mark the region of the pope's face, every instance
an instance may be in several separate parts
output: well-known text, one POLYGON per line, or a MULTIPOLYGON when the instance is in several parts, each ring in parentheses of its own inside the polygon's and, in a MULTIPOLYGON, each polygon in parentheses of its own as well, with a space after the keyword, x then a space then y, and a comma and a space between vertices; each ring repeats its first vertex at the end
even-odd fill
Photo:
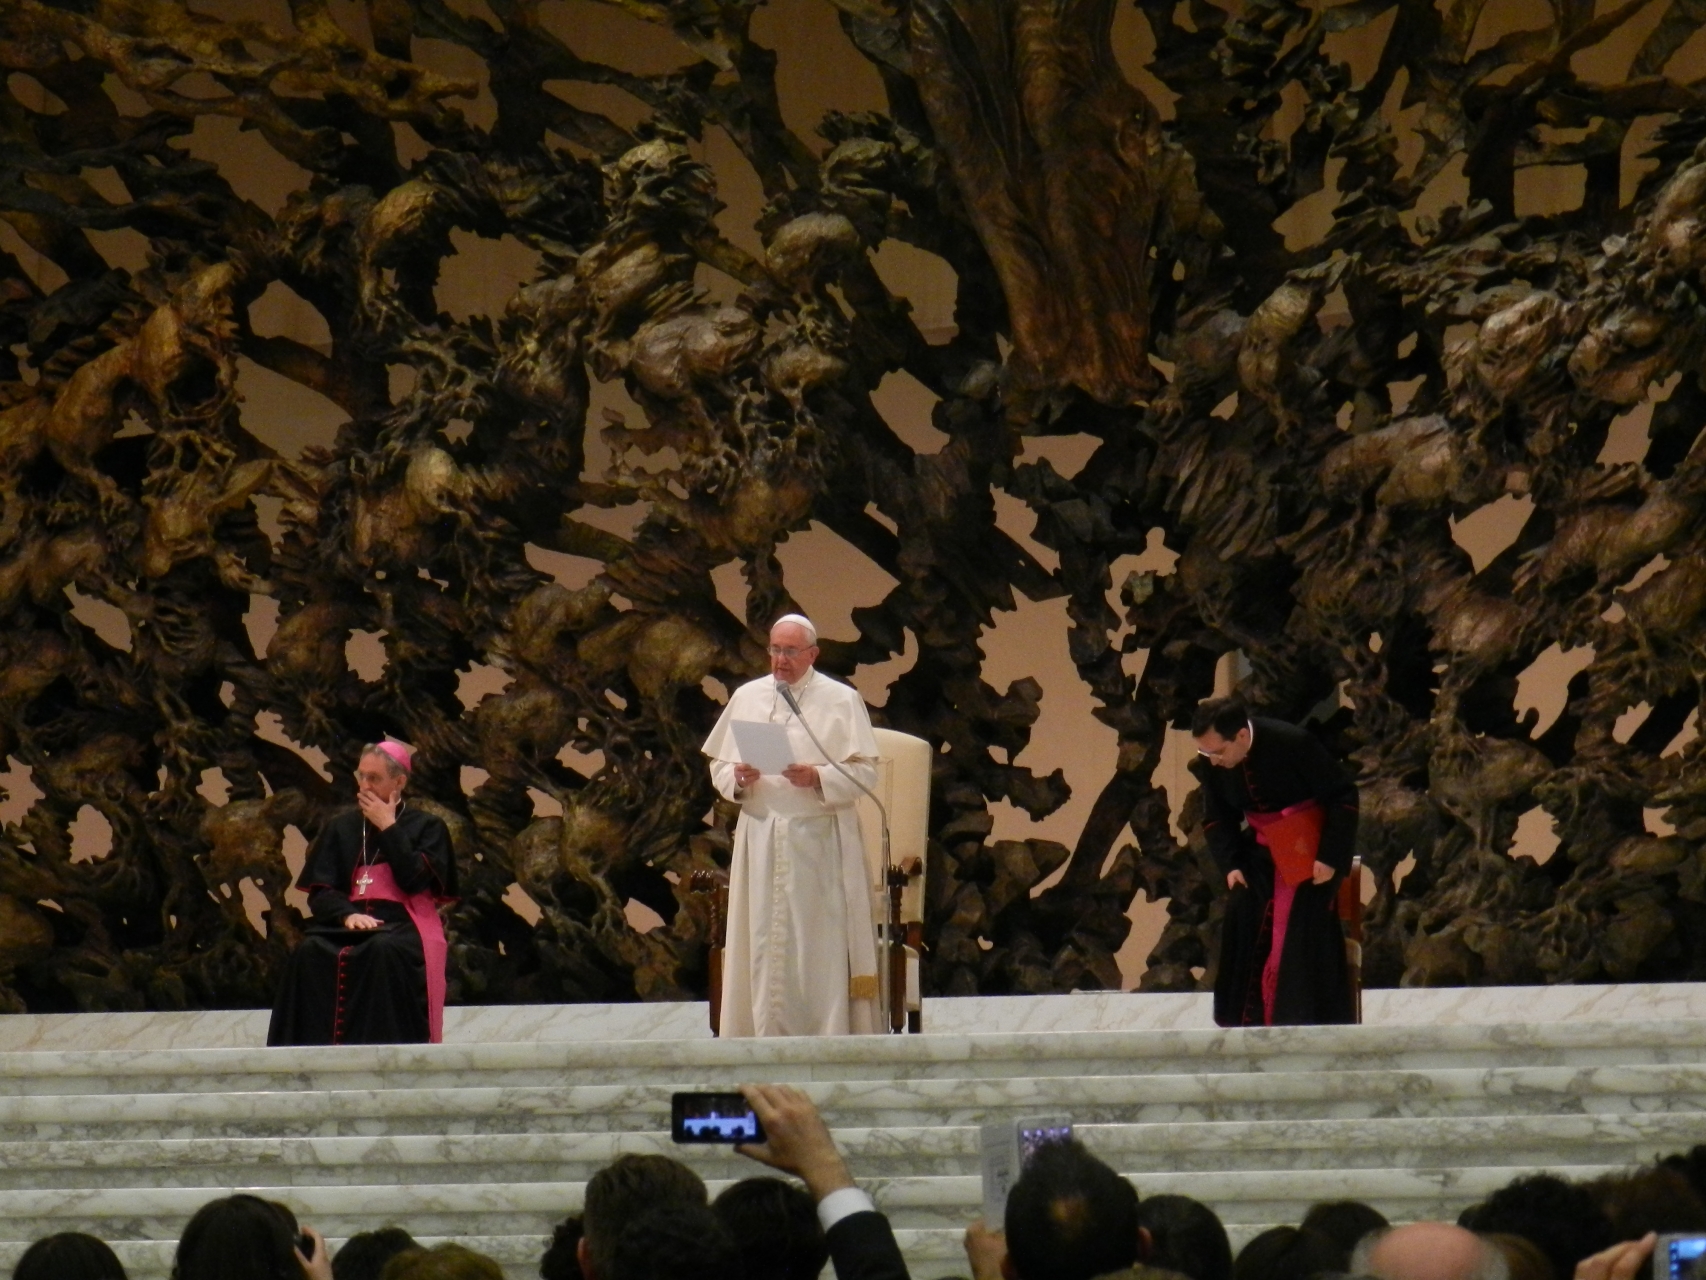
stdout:
POLYGON ((1253 738, 1251 731, 1247 726, 1230 739, 1226 739, 1213 729, 1194 739, 1197 752, 1217 768, 1231 768, 1241 764, 1248 754, 1253 738))
POLYGON ((382 801, 388 803, 397 799, 403 790, 406 778, 392 773, 385 758, 376 752, 361 757, 356 773, 358 791, 372 794, 382 801))
POLYGON ((811 668, 819 651, 817 646, 811 642, 808 633, 796 623, 779 623, 771 630, 769 649, 771 672, 777 680, 791 685, 797 683, 811 668))

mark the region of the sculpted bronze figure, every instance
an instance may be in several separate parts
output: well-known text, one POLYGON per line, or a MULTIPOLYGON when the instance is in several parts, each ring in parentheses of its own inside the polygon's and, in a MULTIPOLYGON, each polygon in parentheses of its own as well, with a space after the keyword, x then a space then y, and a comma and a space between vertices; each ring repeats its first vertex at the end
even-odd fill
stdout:
POLYGON ((757 0, 610 0, 681 39, 684 68, 652 76, 589 60, 535 0, 362 2, 370 41, 346 33, 325 0, 290 0, 290 24, 211 16, 178 0, 13 0, 0 6, 0 140, 0 755, 42 795, 0 838, 0 1009, 264 1006, 300 920, 284 898, 286 832, 316 833, 360 744, 393 733, 418 749, 412 793, 451 825, 465 896, 449 917, 453 1001, 684 998, 704 990, 706 921, 689 879, 727 859, 730 814, 714 804, 697 751, 724 689, 762 669, 765 627, 793 605, 776 546, 815 519, 870 557, 899 583, 821 663, 841 674, 916 647, 880 718, 936 745, 925 987, 940 995, 1112 987, 1135 893, 1171 903, 1143 987, 1187 991, 1211 984, 1216 901, 1200 836, 1178 842, 1154 774, 1164 741, 1238 651, 1250 698, 1285 719, 1312 718, 1361 774, 1364 856, 1378 884, 1366 931, 1371 984, 1526 983, 1706 977, 1706 775, 1692 728, 1706 670, 1702 347, 1706 113, 1681 52, 1703 22, 1694 0, 1550 3, 1526 30, 1484 33, 1485 0, 1136 1, 1153 52, 1142 92, 1115 56, 1115 0, 834 0, 851 43, 882 75, 889 111, 827 116, 818 149, 782 118, 774 53, 752 35, 757 0), (1121 747, 1076 845, 989 840, 995 799, 1043 816, 1066 799, 1065 779, 1013 764, 1039 714, 1036 681, 989 686, 978 637, 1015 596, 1067 599, 1072 659, 1121 747), (290 457, 244 429, 236 381, 243 360, 314 390, 349 415, 333 446, 290 457), (515 238, 540 264, 499 315, 453 319, 433 293, 454 231, 515 238), (234 120, 308 176, 274 215, 185 147, 201 117, 234 120), (956 331, 926 335, 872 263, 888 239, 943 259, 957 277, 956 331), (713 124, 732 138, 764 189, 755 255, 723 236, 716 178, 690 144, 713 124), (872 406, 873 389, 901 369, 935 393, 939 452, 915 453, 872 406), (1548 728, 1515 711, 1518 678, 1550 646, 1590 653, 1548 728), (248 305, 280 281, 325 318, 329 348, 253 332, 248 305), (473 85, 419 65, 418 40, 449 42, 486 66, 496 121, 471 124, 473 85), (1452 526, 1500 500, 1528 512, 1514 541, 1477 566, 1452 526), (1085 433, 1100 443, 1078 475, 1018 460, 1025 437, 1085 433), (650 113, 634 130, 550 91, 558 81, 621 88, 650 113), (1580 166, 1581 199, 1541 216, 1522 205, 1529 175, 1580 166), (1053 571, 995 526, 995 489, 1028 503, 1053 571), (1509 855, 1518 819, 1543 805, 1560 843, 1544 865, 1509 855), (528 546, 597 560, 601 573, 572 590, 531 567, 528 546), (68 827, 87 807, 112 828, 111 854, 72 863, 68 827), (1613 425, 1652 405, 1641 460, 1599 460, 1613 425), (1111 572, 1157 531, 1179 558, 1171 574, 1111 572), (641 417, 589 422, 593 382, 620 382, 641 417), (384 671, 363 680, 344 654, 352 630, 383 635, 384 671), (124 229, 147 243, 145 268, 110 267, 97 234, 124 229), (474 663, 502 670, 505 687, 468 709, 456 692, 474 663), (745 617, 719 603, 711 572, 737 562, 746 583, 745 617), (259 653, 244 616, 276 601, 279 630, 259 653), (624 538, 587 513, 636 505, 644 514, 624 538), (503 900, 516 882, 543 911, 532 926, 503 900), (666 923, 640 934, 623 917, 636 898, 666 923), (1614 44, 1627 64, 1595 73, 1582 60, 1614 44), (725 302, 699 287, 706 267, 735 283, 725 302), (588 440, 608 446, 609 470, 588 472, 588 440), (77 602, 123 618, 95 633, 77 602), (399 158, 405 126, 425 155, 399 158))

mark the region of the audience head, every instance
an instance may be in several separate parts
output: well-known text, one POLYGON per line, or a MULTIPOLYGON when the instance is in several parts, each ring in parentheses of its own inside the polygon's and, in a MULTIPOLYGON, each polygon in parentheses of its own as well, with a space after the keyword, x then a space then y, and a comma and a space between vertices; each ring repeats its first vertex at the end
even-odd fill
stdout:
POLYGON ((1153 1267, 1178 1272, 1194 1280, 1229 1280, 1232 1272, 1232 1253, 1225 1229, 1214 1211, 1188 1196, 1164 1194, 1144 1198, 1139 1205, 1138 1219, 1149 1240, 1147 1262, 1153 1267))
POLYGON ((208 1202, 192 1217, 179 1240, 172 1274, 173 1280, 301 1280, 302 1269, 298 1259, 294 1219, 280 1211, 280 1207, 253 1195, 240 1194, 208 1202))
POLYGON ((1602 1210, 1611 1225, 1613 1242, 1638 1239, 1649 1232, 1674 1233, 1706 1231, 1706 1206, 1682 1172, 1662 1167, 1651 1167, 1626 1173, 1606 1176, 1588 1183, 1585 1188, 1602 1210))
POLYGON ((609 1252, 609 1270, 597 1273, 604 1280, 740 1280, 744 1275, 735 1245, 716 1215, 707 1205, 679 1204, 672 1207, 654 1207, 630 1219, 622 1226, 609 1252))
POLYGON ((1301 1226, 1318 1232, 1332 1240, 1344 1253, 1347 1260, 1362 1238, 1372 1232, 1386 1228, 1389 1224, 1385 1216, 1368 1204, 1353 1199, 1319 1203, 1311 1207, 1302 1219, 1301 1226))
POLYGON ((1472 1231, 1446 1222, 1421 1222, 1383 1230, 1364 1237, 1352 1255, 1350 1271, 1380 1280, 1510 1280, 1504 1254, 1494 1245, 1472 1231))
POLYGON ((1130 1267, 1140 1256, 1139 1199, 1132 1185, 1075 1141, 1046 1144, 1036 1152, 1009 1193, 1004 1224, 1009 1258, 1018 1280, 1086 1280, 1130 1267))
POLYGON ((398 1227, 392 1226, 351 1236, 332 1258, 333 1280, 378 1280, 388 1262, 398 1254, 421 1248, 409 1233, 398 1227))
POLYGON ((582 1218, 583 1237, 577 1248, 582 1274, 593 1280, 615 1280, 611 1267, 617 1240, 627 1224, 652 1209, 664 1214, 673 1209, 706 1208, 708 1196, 702 1179, 685 1165, 664 1155, 625 1154, 592 1176, 587 1185, 582 1218))
POLYGON ((297 1218, 290 1206, 281 1201, 264 1201, 268 1206, 284 1221, 293 1239, 300 1235, 301 1229, 297 1218))
POLYGON ((541 1280, 584 1280, 578 1257, 578 1247, 583 1235, 582 1215, 575 1214, 566 1218, 555 1227, 551 1243, 540 1262, 539 1273, 541 1280))
POLYGON ((1673 1170, 1685 1176, 1697 1194, 1706 1200, 1706 1144, 1698 1144, 1685 1153, 1676 1154, 1665 1157, 1659 1161, 1660 1167, 1673 1170))
POLYGON ((1239 1253, 1232 1269, 1233 1280, 1309 1280, 1317 1275, 1342 1271, 1346 1264, 1346 1254, 1326 1235, 1309 1228, 1280 1226, 1261 1233, 1249 1241, 1239 1253))
MULTIPOLYGON (((1522 1236, 1505 1233, 1492 1233, 1482 1238, 1499 1250, 1505 1260, 1510 1280, 1560 1280, 1544 1252, 1532 1241, 1522 1236)), ((1561 1280, 1571 1280, 1570 1276, 1561 1280)))
POLYGON ((744 1275, 751 1280, 816 1280, 827 1262, 829 1251, 812 1196, 795 1184, 770 1176, 755 1176, 731 1185, 716 1198, 711 1207, 730 1237, 739 1256, 744 1275))
POLYGON ((417 1248, 393 1256, 382 1271, 382 1280, 505 1280, 502 1268, 493 1259, 454 1243, 442 1243, 430 1249, 417 1248))
POLYGON ((31 1245, 19 1259, 13 1272, 13 1280, 127 1280, 126 1272, 111 1248, 101 1240, 83 1233, 67 1232, 47 1237, 31 1245))
POLYGON ((1586 1188, 1552 1174, 1539 1174, 1517 1178, 1459 1217, 1459 1225, 1482 1234, 1509 1234, 1529 1239, 1545 1254, 1557 1280, 1571 1280, 1578 1262, 1616 1243, 1608 1218, 1586 1188))

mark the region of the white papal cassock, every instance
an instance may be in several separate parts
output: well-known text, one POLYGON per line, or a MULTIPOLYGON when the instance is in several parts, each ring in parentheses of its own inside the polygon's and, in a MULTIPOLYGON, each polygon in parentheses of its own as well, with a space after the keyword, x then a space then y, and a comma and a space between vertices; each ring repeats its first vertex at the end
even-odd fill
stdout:
MULTIPOLYGON (((723 1037, 868 1033, 878 1030, 876 960, 872 898, 855 805, 860 791, 826 762, 781 696, 774 676, 766 676, 738 688, 702 749, 711 759, 711 777, 720 794, 742 805, 734 839, 720 1031, 723 1037), (781 775, 763 775, 744 793, 736 785, 734 766, 741 758, 730 725, 735 719, 785 723, 795 762, 817 764, 821 788, 798 788, 781 775)), ((864 702, 854 689, 812 669, 791 690, 822 746, 865 786, 875 788, 878 751, 864 702)))

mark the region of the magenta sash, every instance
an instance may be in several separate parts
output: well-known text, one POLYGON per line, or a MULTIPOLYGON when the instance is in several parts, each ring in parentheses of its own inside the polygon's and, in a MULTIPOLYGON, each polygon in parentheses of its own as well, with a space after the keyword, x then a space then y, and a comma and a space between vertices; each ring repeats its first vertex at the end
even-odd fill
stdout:
POLYGON ((1264 1025, 1273 1025, 1274 1008, 1276 1003, 1284 944, 1297 886, 1276 877, 1274 896, 1269 905, 1271 920, 1270 948, 1261 973, 1260 985, 1264 1014, 1264 1025))
POLYGON ((420 935, 425 963, 430 1043, 442 1043, 443 1017, 446 993, 447 943, 437 908, 438 900, 429 892, 403 894, 389 865, 381 862, 357 867, 353 873, 349 896, 353 906, 371 900, 392 901, 404 906, 420 935), (372 878, 365 884, 360 882, 367 877, 372 878))
POLYGON ((1311 880, 1324 825, 1325 813, 1318 801, 1311 799, 1286 808, 1278 813, 1245 812, 1245 816, 1253 830, 1257 841, 1268 849, 1276 870, 1277 878, 1294 887, 1311 880))
POLYGON ((1271 914, 1270 948, 1261 972, 1260 987, 1264 1010, 1264 1025, 1272 1025, 1285 939, 1297 887, 1312 880, 1325 814, 1319 803, 1312 798, 1276 813, 1245 812, 1257 840, 1268 849, 1275 867, 1274 895, 1268 909, 1271 914))

